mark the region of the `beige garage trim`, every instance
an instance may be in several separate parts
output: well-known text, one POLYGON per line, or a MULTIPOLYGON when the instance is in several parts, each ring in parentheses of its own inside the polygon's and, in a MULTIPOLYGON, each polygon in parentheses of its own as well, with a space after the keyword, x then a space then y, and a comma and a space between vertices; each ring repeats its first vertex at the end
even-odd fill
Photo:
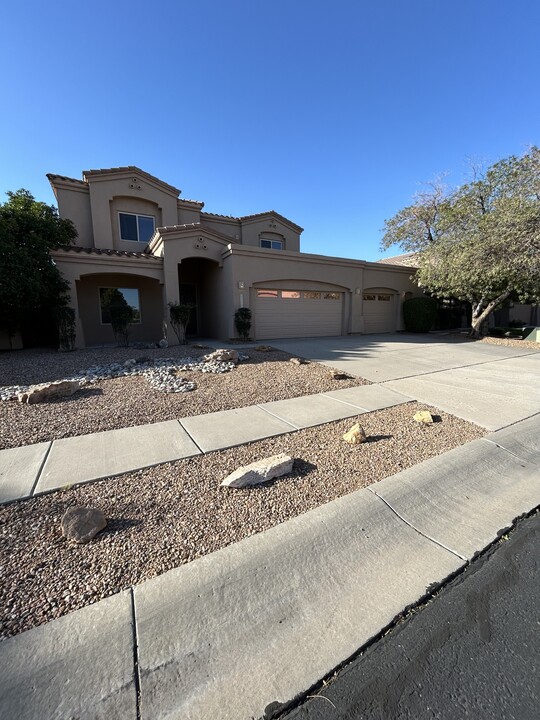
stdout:
POLYGON ((263 288, 254 288, 254 314, 256 338, 261 339, 296 337, 334 336, 342 334, 342 325, 344 292, 317 290, 278 289, 269 285, 263 288))
POLYGON ((387 333, 396 331, 396 309, 395 305, 397 296, 395 291, 384 288, 372 288, 363 291, 363 303, 364 333, 387 333))

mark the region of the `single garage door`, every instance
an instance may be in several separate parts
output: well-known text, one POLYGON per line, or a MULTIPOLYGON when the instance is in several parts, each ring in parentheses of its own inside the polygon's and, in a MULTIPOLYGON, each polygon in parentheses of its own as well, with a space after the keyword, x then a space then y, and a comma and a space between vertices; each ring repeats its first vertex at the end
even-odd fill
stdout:
POLYGON ((324 291, 290 290, 274 289, 269 287, 255 289, 255 328, 257 339, 296 337, 334 336, 342 334, 343 293, 324 291))
POLYGON ((396 327, 394 304, 394 295, 390 293, 373 292, 365 292, 363 298, 364 333, 379 333, 396 332, 396 327))

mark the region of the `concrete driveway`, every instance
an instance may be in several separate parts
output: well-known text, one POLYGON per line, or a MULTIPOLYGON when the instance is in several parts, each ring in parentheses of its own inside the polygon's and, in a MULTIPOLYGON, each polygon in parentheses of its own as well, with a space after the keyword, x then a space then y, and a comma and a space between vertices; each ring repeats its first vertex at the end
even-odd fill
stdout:
POLYGON ((314 360, 380 384, 492 430, 496 430, 540 412, 540 351, 480 343, 451 341, 447 336, 386 334, 345 337, 273 340, 272 345, 288 352, 314 360))

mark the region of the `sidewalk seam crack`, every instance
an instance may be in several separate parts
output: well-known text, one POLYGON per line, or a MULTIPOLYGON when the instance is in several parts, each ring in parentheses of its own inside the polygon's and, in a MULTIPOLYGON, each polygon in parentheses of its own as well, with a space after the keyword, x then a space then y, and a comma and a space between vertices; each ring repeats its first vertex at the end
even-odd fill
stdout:
POLYGON ((136 720, 141 720, 141 705, 142 697, 141 693, 140 674, 139 649, 135 605, 134 592, 133 585, 129 589, 131 603, 131 611, 133 627, 133 655, 134 673, 133 673, 136 697, 136 720))
POLYGON ((44 467, 54 443, 54 441, 50 441, 50 442, 37 474, 29 495, 31 497, 33 497, 38 483, 41 477, 44 467))
POLYGON ((401 521, 421 536, 464 561, 468 562, 467 558, 458 553, 457 551, 453 550, 434 538, 422 532, 407 520, 383 497, 370 487, 366 488, 384 503, 401 521))

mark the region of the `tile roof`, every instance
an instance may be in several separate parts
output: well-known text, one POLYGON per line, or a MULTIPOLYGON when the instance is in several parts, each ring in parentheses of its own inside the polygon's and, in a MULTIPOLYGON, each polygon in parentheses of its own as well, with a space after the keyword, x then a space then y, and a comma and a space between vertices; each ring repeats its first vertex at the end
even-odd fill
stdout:
POLYGON ((154 255, 142 252, 116 250, 112 249, 87 247, 75 246, 69 246, 71 247, 61 248, 62 251, 73 252, 80 254, 89 254, 113 256, 126 257, 132 257, 144 259, 157 259, 154 255))
POLYGON ((75 183, 86 186, 88 185, 85 181, 57 174, 48 173, 46 176, 51 183, 56 180, 65 181, 75 183))
POLYGON ((303 228, 279 213, 273 210, 267 211, 239 217, 241 218, 238 219, 242 221, 260 218, 267 216, 271 216, 279 219, 298 230, 299 232, 303 232, 303 228))
POLYGON ((92 169, 83 171, 83 178, 107 174, 122 173, 133 173, 139 175, 155 182, 167 188, 178 195, 182 192, 177 188, 144 171, 136 166, 122 166, 120 167, 102 169, 92 169))
POLYGON ((225 219, 230 220, 240 221, 240 218, 235 216, 229 215, 220 214, 216 213, 205 212, 200 214, 204 215, 206 217, 213 217, 225 219))
POLYGON ((220 237, 228 242, 234 243, 238 243, 238 240, 232 237, 207 226, 199 222, 197 223, 193 223, 179 224, 171 226, 158 227, 156 230, 160 235, 187 230, 197 230, 201 232, 206 232, 220 237))
POLYGON ((416 267, 416 258, 417 254, 411 252, 391 257, 383 258, 375 261, 380 264, 397 265, 408 267, 416 267))

